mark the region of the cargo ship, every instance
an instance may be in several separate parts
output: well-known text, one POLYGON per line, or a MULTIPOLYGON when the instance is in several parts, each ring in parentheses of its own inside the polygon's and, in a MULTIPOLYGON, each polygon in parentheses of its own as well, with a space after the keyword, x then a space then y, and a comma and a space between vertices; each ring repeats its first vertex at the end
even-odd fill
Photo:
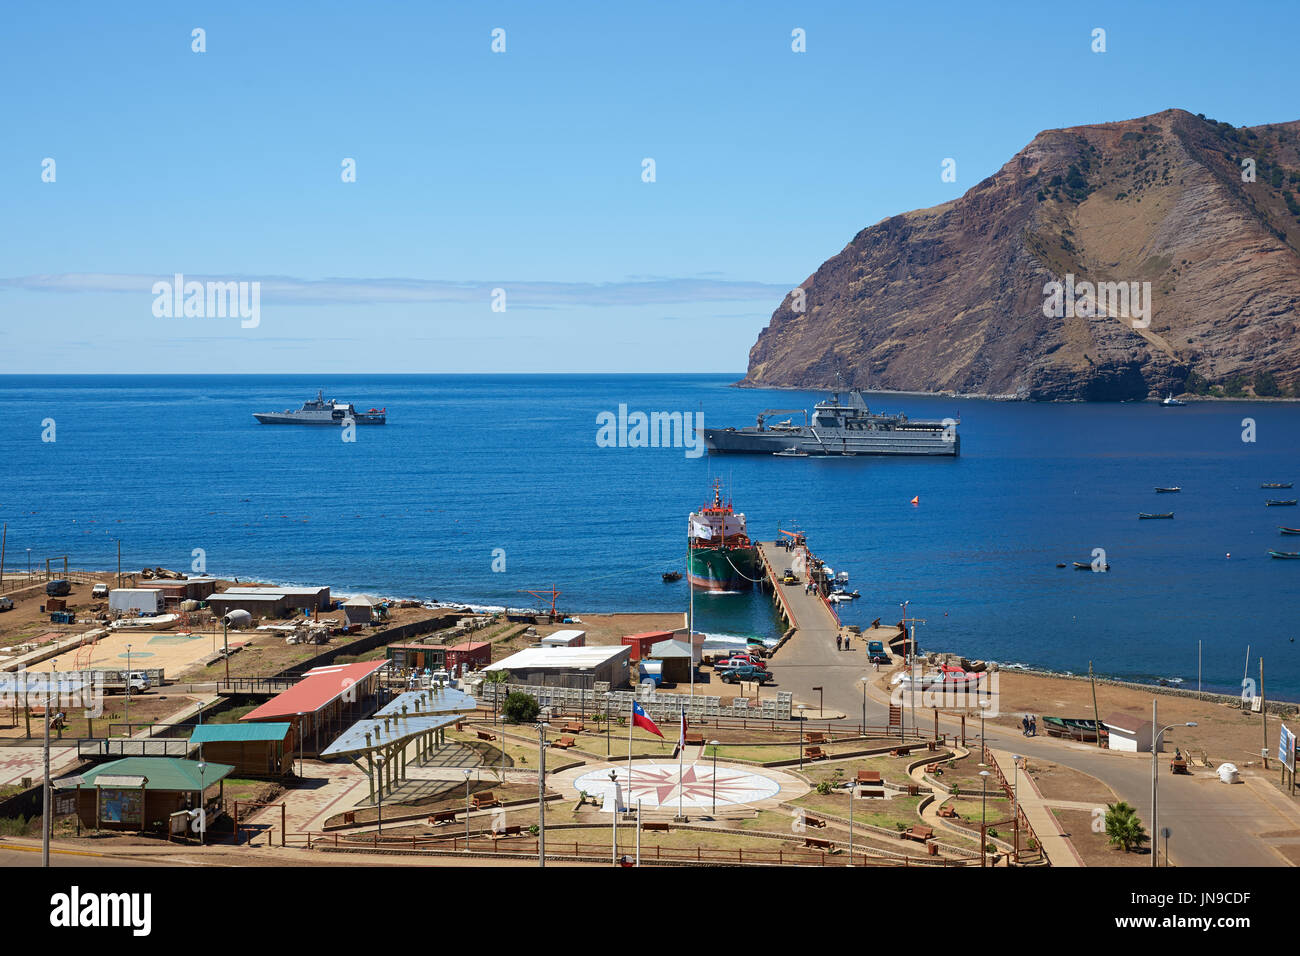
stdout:
POLYGON ((711 591, 741 591, 749 589, 759 577, 757 551, 747 534, 745 514, 734 511, 731 501, 721 499, 721 482, 715 479, 713 501, 690 515, 688 523, 688 559, 687 576, 691 587, 711 591))

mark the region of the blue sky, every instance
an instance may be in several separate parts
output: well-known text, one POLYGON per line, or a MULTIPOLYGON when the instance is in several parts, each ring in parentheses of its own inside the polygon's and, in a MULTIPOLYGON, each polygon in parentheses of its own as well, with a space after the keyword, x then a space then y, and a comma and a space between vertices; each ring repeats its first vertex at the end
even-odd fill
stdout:
POLYGON ((1178 106, 1241 126, 1299 118, 1292 4, 1126 3, 1083 4, 318 3, 292 11, 251 3, 25 5, 8 10, 0 39, 0 342, 5 372, 178 371, 742 371, 755 337, 785 293, 868 224, 961 195, 1046 128, 1123 119, 1178 106), (261 282, 260 321, 154 316, 152 283, 173 276, 261 282), (957 160, 957 183, 940 181, 941 161, 957 160), (1091 52, 1093 28, 1106 29, 1107 53, 1091 52), (807 53, 791 52, 792 29, 806 30, 807 53), (506 53, 491 52, 492 29, 506 30, 506 53), (191 52, 193 28, 206 30, 206 53, 191 52), (492 289, 506 289, 506 312, 491 311, 492 289), (341 182, 343 159, 356 160, 356 183, 341 182), (642 182, 643 158, 655 159, 656 182, 642 182), (41 182, 45 157, 55 159, 55 182, 41 182))

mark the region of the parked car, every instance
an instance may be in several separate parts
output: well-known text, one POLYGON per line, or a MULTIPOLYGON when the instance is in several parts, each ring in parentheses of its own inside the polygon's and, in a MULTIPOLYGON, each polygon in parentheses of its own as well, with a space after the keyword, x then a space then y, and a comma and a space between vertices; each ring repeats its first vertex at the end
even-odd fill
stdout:
POLYGON ((868 661, 874 663, 883 663, 887 664, 891 662, 891 656, 884 646, 882 641, 873 640, 868 643, 867 651, 868 655, 868 661))
POLYGON ((748 654, 735 654, 731 657, 714 663, 714 669, 728 669, 739 666, 753 666, 763 669, 767 668, 767 663, 759 659, 748 654))
POLYGON ((12 599, 7 597, 0 597, 0 612, 12 610, 14 606, 12 599))
POLYGON ((47 595, 56 597, 65 596, 71 593, 72 589, 71 583, 64 579, 47 582, 46 589, 47 595))
POLYGON ((110 593, 107 584, 101 582, 94 585, 91 594, 92 598, 97 599, 106 599, 110 593))
POLYGON ((764 684, 774 680, 774 676, 768 671, 751 665, 735 666, 725 671, 721 676, 722 681, 727 683, 748 682, 754 682, 764 684))
POLYGON ((789 585, 798 583, 798 579, 790 568, 783 571, 782 583, 789 585))

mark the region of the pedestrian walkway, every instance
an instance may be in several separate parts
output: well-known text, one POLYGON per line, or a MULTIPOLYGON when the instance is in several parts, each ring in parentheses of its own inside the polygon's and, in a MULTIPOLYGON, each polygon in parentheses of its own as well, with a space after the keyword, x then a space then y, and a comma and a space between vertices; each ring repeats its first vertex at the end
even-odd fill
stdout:
MULTIPOLYGON (((1057 805, 1057 801, 1046 801, 1038 790, 1028 773, 1019 775, 1018 802, 1053 867, 1082 867, 1084 863, 1073 846, 1063 833, 1049 805, 1057 805)), ((995 759, 1004 772, 1014 765, 1012 752, 989 748, 995 759)))

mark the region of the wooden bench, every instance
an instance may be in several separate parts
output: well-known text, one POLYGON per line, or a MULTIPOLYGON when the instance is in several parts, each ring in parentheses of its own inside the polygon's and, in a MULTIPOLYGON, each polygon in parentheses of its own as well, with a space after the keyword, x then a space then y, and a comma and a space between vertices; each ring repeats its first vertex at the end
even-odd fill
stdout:
POLYGON ((692 745, 705 746, 705 739, 703 734, 695 733, 688 733, 685 737, 685 743, 688 745, 692 745))
POLYGON ((571 721, 568 722, 560 728, 562 732, 573 734, 579 734, 585 732, 585 724, 571 721))
POLYGON ((909 828, 901 833, 900 837, 904 839, 909 839, 924 843, 932 838, 934 834, 932 828, 918 825, 909 828))
POLYGON ((829 840, 812 837, 806 837, 804 844, 804 848, 822 850, 833 853, 836 852, 836 846, 829 840))
POLYGON ((473 809, 477 810, 500 805, 500 801, 497 799, 492 791, 487 791, 473 794, 471 800, 473 809))
POLYGON ((458 811, 452 810, 444 810, 442 811, 437 811, 428 817, 426 825, 435 826, 447 823, 455 823, 458 811))
POLYGON ((809 732, 806 736, 806 741, 811 744, 822 744, 829 743, 829 741, 826 734, 821 732, 809 732))
POLYGON ((503 837, 516 836, 521 835, 521 825, 508 825, 502 829, 490 831, 493 839, 499 839, 503 837))
POLYGON ((819 829, 825 828, 827 824, 823 819, 810 816, 805 816, 803 821, 806 826, 819 829))
POLYGON ((939 808, 938 815, 940 818, 953 819, 960 819, 959 813, 952 807, 946 805, 939 808))
POLYGON ((934 762, 926 765, 924 772, 933 775, 942 775, 943 771, 940 762, 934 762))
POLYGON ((826 759, 827 755, 825 751, 823 751, 821 747, 811 747, 806 750, 805 755, 806 759, 813 760, 826 759))
POLYGON ((493 741, 497 738, 492 734, 481 730, 477 731, 477 736, 479 740, 489 741, 493 741))
POLYGON ((937 752, 938 742, 933 740, 932 740, 927 742, 927 750, 930 752, 937 752))
POLYGON ((856 781, 859 786, 868 786, 879 787, 883 785, 882 777, 880 771, 860 770, 857 773, 856 781))
POLYGON ((551 746, 561 749, 567 749, 576 745, 576 740, 571 736, 564 736, 552 742, 551 746))
POLYGON ((666 822, 655 822, 647 821, 642 823, 641 828, 644 831, 654 831, 667 832, 672 830, 673 824, 666 822))
POLYGON ((890 756, 898 757, 911 755, 910 754, 912 747, 908 746, 896 748, 890 751, 890 756))

